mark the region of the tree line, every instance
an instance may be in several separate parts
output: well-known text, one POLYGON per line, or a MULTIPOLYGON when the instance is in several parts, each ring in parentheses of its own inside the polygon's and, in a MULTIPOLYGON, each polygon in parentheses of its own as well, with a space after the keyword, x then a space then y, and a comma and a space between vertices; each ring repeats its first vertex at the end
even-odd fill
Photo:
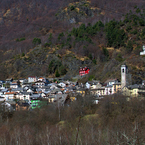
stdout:
POLYGON ((54 106, 50 104, 48 106, 30 111, 22 110, 12 113, 6 113, 1 112, 0 129, 0 143, 3 144, 30 144, 28 145, 35 144, 83 144, 120 144, 145 144, 145 138, 144 136, 145 132, 145 125, 144 121, 145 115, 145 100, 137 98, 128 98, 120 94, 118 94, 111 96, 107 96, 100 100, 99 104, 94 104, 94 96, 91 96, 86 89, 86 95, 83 97, 80 95, 77 96, 77 100, 66 105, 62 107, 54 106))

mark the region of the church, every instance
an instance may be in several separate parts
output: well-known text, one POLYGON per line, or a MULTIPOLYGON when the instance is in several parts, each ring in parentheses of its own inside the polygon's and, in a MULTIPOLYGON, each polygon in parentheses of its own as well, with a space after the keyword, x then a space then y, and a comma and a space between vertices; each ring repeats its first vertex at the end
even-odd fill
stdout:
POLYGON ((131 76, 132 75, 128 73, 128 67, 126 65, 122 65, 121 68, 121 86, 122 94, 126 96, 133 97, 141 97, 145 96, 145 85, 141 84, 133 84, 132 86, 131 76))

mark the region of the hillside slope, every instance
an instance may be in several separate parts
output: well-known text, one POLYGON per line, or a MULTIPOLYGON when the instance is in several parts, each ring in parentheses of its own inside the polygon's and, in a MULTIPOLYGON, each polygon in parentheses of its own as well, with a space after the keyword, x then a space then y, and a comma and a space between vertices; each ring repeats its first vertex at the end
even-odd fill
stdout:
POLYGON ((143 9, 144 1, 139 1, 129 2, 125 0, 121 1, 92 1, 78 1, 72 0, 59 2, 54 0, 53 1, 45 0, 38 2, 32 0, 23 2, 24 1, 6 1, 2 0, 0 4, 0 50, 0 79, 4 79, 9 77, 18 78, 23 78, 31 75, 53 77, 60 76, 66 79, 70 79, 78 74, 79 67, 86 66, 90 67, 91 70, 89 75, 82 79, 85 81, 93 79, 97 79, 104 81, 108 78, 120 78, 120 66, 125 63, 129 66, 130 73, 132 73, 133 83, 140 83, 145 77, 145 57, 140 56, 139 53, 142 49, 142 45, 144 44, 145 36, 145 23, 144 18, 145 14, 143 9), (120 8, 116 7, 120 5, 120 8))

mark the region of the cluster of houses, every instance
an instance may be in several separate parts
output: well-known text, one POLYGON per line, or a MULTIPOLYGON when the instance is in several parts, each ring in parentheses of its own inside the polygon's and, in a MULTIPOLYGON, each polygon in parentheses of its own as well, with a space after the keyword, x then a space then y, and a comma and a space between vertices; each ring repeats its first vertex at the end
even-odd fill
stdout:
POLYGON ((102 85, 98 82, 94 82, 93 84, 89 83, 86 84, 87 88, 89 88, 92 94, 95 95, 101 96, 110 95, 117 93, 120 93, 126 96, 131 97, 144 97, 145 95, 145 82, 143 79, 142 84, 133 84, 132 86, 131 74, 129 74, 128 69, 129 68, 125 65, 122 65, 121 68, 121 82, 120 82, 116 79, 112 79, 108 80, 102 85))
POLYGON ((42 105, 46 105, 52 103, 57 106, 61 106, 65 104, 69 104, 72 101, 76 100, 77 93, 78 94, 85 95, 87 89, 91 95, 96 96, 93 98, 95 98, 94 102, 97 103, 100 98, 106 95, 111 95, 117 93, 121 93, 127 96, 137 97, 140 96, 144 96, 145 94, 145 81, 141 82, 143 83, 139 85, 136 84, 132 85, 131 82, 131 76, 128 72, 128 69, 126 65, 122 65, 121 68, 121 82, 120 82, 116 79, 112 79, 108 80, 103 84, 102 84, 98 81, 93 81, 89 82, 89 81, 84 84, 78 83, 79 82, 64 81, 62 80, 56 81, 49 79, 49 80, 44 77, 40 77, 32 76, 34 77, 29 77, 26 79, 12 80, 14 79, 6 79, 4 83, 4 81, 0 81, 0 99, 1 105, 8 109, 8 110, 12 109, 12 105, 14 110, 25 109, 33 109, 37 107, 41 107, 42 105))
MULTIPOLYGON (((73 82, 67 81, 59 81, 59 84, 56 80, 55 83, 53 80, 51 81, 43 77, 37 78, 39 77, 31 76, 33 77, 28 77, 28 79, 20 79, 18 80, 8 79, 7 78, 5 82, 1 81, 0 84, 0 100, 4 106, 4 104, 3 103, 15 106, 14 109, 16 110, 24 108, 27 109, 33 109, 37 107, 41 107, 41 105, 46 105, 50 103, 52 103, 61 106, 65 104, 66 102, 70 101, 70 97, 68 98, 69 95, 68 94, 73 92, 77 89, 77 85, 73 82)), ((73 96, 71 99, 75 99, 73 96)))

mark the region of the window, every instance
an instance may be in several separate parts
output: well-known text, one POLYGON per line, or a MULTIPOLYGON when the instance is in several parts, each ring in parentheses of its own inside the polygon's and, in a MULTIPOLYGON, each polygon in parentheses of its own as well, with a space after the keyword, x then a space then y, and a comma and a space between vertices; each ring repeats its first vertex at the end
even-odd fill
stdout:
POLYGON ((123 74, 124 73, 124 69, 122 69, 123 74))

